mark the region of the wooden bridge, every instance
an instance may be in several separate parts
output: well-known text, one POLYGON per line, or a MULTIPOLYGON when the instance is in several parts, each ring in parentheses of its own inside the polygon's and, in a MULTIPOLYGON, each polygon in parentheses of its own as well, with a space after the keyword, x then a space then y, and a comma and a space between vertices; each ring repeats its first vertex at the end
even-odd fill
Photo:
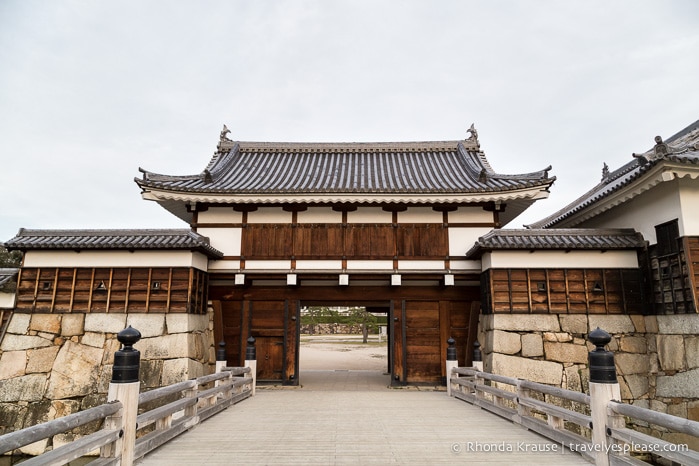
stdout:
POLYGON ((215 374, 138 394, 138 352, 131 347, 138 338, 124 330, 118 337, 125 346, 115 354, 115 368, 109 393, 110 403, 0 437, 0 454, 97 420, 104 419, 102 430, 22 463, 29 465, 61 465, 99 449, 101 454, 88 464, 98 465, 195 465, 232 464, 451 464, 457 461, 472 464, 551 464, 644 465, 643 458, 633 454, 642 451, 653 452, 646 458, 664 458, 677 464, 699 465, 699 453, 681 445, 672 444, 626 428, 625 416, 667 429, 699 437, 699 423, 615 402, 619 397, 611 353, 604 350, 604 338, 594 341, 598 349, 591 353, 590 395, 483 372, 480 361, 470 368, 457 368, 452 340, 447 351, 447 392, 437 387, 390 388, 388 377, 377 371, 305 371, 303 387, 267 387, 255 390, 255 352, 249 350, 245 368, 230 368, 220 359, 215 374))

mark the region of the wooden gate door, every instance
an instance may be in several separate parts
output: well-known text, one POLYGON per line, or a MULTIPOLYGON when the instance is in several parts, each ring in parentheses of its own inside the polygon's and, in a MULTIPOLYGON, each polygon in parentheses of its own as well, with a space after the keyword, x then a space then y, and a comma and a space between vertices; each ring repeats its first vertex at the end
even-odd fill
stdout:
POLYGON ((256 339, 257 363, 257 376, 259 380, 281 381, 283 377, 285 346, 285 315, 286 303, 283 299, 279 301, 250 301, 250 334, 256 339))

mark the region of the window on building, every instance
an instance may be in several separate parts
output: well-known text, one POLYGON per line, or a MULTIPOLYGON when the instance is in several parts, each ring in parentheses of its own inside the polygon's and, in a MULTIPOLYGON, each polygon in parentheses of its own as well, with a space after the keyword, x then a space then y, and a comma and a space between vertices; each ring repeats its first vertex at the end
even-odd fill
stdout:
POLYGON ((655 226, 657 242, 657 252, 658 256, 664 256, 679 252, 678 241, 679 236, 678 219, 673 220, 673 221, 658 225, 655 226))

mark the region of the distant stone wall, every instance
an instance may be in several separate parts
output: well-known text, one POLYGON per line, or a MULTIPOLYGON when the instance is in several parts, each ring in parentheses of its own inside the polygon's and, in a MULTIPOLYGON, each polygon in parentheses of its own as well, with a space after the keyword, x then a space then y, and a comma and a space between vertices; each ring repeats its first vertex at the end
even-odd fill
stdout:
MULTIPOLYGON (((360 324, 351 324, 329 323, 322 323, 324 324, 304 325, 301 326, 301 334, 307 334, 362 334, 362 329, 360 324)), ((370 329, 369 333, 373 334, 377 332, 370 329)))
MULTIPOLYGON (((104 403, 111 377, 114 353, 120 346, 115 334, 130 325, 141 332, 142 338, 135 346, 141 353, 141 366, 140 370, 141 390, 151 389, 210 373, 215 362, 215 352, 211 309, 206 315, 173 313, 123 314, 92 313, 40 314, 14 313, 0 348, 0 434, 50 420, 104 403)), ((27 454, 40 454, 47 445, 45 441, 24 449, 27 454)), ((73 440, 74 434, 53 438, 54 445, 73 440)), ((87 433, 93 426, 75 430, 76 435, 87 433)))
MULTIPOLYGON (((595 348, 585 340, 589 331, 599 327, 612 335, 608 349, 614 353, 622 400, 627 403, 694 420, 699 420, 699 314, 644 316, 640 315, 530 314, 493 314, 480 316, 478 340, 482 343, 485 371, 562 387, 571 390, 589 393, 588 386, 589 376, 587 364, 588 352, 595 348)), ((636 426, 641 431, 648 426, 636 426)))

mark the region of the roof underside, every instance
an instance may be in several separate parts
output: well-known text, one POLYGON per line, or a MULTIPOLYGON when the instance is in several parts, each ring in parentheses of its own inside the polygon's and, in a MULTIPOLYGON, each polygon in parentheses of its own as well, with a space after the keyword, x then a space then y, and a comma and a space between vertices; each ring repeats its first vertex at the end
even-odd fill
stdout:
POLYGON ((526 174, 504 175, 494 172, 477 143, 469 139, 462 141, 383 143, 276 143, 223 141, 202 174, 187 176, 160 175, 142 170, 144 178, 136 180, 147 199, 153 199, 185 220, 190 220, 176 204, 200 202, 214 204, 300 204, 345 203, 363 204, 384 203, 432 204, 489 202, 528 199, 544 197, 555 178, 548 178, 548 169, 526 174))
POLYGON ((569 219, 580 213, 589 209, 594 209, 596 205, 613 194, 639 181, 643 176, 660 163, 669 163, 695 167, 699 166, 699 120, 663 142, 660 137, 656 137, 656 145, 651 149, 640 155, 635 154, 633 159, 618 169, 610 172, 603 172, 602 180, 593 188, 575 200, 558 211, 543 219, 527 226, 531 228, 553 228, 569 219))
POLYGON ((127 230, 40 230, 20 229, 17 235, 4 244, 8 250, 88 250, 191 250, 200 252, 211 258, 219 258, 223 256, 221 252, 210 246, 208 238, 186 229, 127 230))
POLYGON ((501 230, 494 230, 479 238, 475 245, 466 253, 466 257, 470 259, 478 258, 485 252, 497 250, 611 250, 638 249, 644 247, 645 242, 641 234, 632 229, 505 229, 501 230))

